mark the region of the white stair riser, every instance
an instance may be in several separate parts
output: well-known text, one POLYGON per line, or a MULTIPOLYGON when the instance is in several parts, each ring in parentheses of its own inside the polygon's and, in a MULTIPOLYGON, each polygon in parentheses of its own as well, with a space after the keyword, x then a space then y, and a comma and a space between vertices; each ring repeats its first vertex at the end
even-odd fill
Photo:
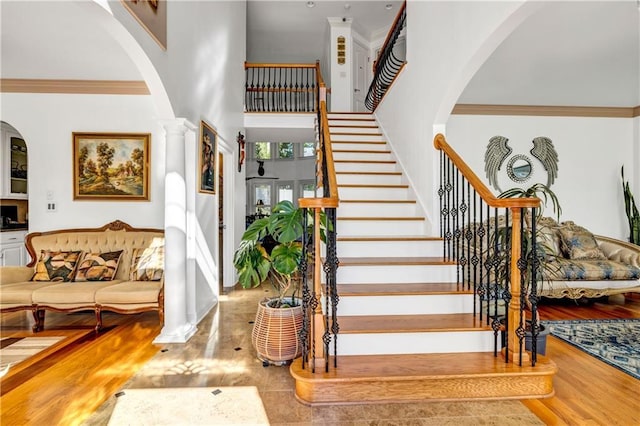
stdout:
POLYGON ((397 185, 402 184, 402 175, 369 174, 355 173, 349 174, 337 174, 336 176, 338 184, 373 184, 378 185, 382 184, 387 185, 397 185))
MULTIPOLYGON (((329 119, 329 125, 333 132, 339 131, 337 126, 350 126, 354 127, 363 126, 377 126, 377 123, 375 121, 361 120, 343 120, 329 119)), ((369 130, 375 130, 375 128, 369 128, 369 130)))
POLYGON ((381 258, 419 256, 430 257, 443 256, 442 241, 337 241, 337 252, 339 257, 383 257, 381 258))
POLYGON ((337 226, 337 235, 342 236, 380 235, 401 235, 406 236, 425 235, 425 220, 404 220, 400 221, 388 220, 341 220, 338 217, 337 226))
POLYGON ((438 294, 434 295, 360 296, 341 296, 338 307, 339 316, 380 315, 412 315, 437 314, 473 313, 473 306, 474 296, 470 294, 438 294))
POLYGON ((328 118, 330 122, 333 119, 374 119, 375 117, 371 114, 342 114, 328 113, 328 118))
POLYGON ((334 160, 344 160, 363 161, 367 161, 371 160, 376 161, 382 161, 393 160, 394 158, 391 153, 385 152, 336 152, 334 149, 333 156, 334 160))
POLYGON ((409 192, 408 188, 401 188, 393 187, 389 188, 383 187, 339 187, 338 188, 339 195, 341 199, 356 200, 373 200, 377 199, 384 200, 405 200, 409 199, 409 192))
POLYGON ((475 352, 493 352, 494 338, 493 331, 486 331, 467 331, 453 332, 449 331, 437 332, 409 333, 386 333, 340 334, 338 350, 339 355, 371 355, 394 354, 425 353, 452 353, 475 352))
POLYGON ((332 146, 333 150, 344 150, 367 151, 382 151, 389 150, 389 146, 385 143, 378 143, 356 142, 332 142, 332 146))
POLYGON ((339 142, 348 141, 362 141, 366 142, 371 141, 377 141, 386 142, 383 135, 375 132, 370 132, 370 134, 360 133, 355 135, 353 134, 335 134, 338 133, 345 133, 343 132, 337 132, 330 134, 331 141, 341 141, 339 142))
POLYGON ((374 284, 387 284, 391 282, 415 283, 434 282, 456 282, 456 269, 454 265, 378 265, 356 266, 343 266, 337 268, 337 282, 341 284, 357 284, 361 283, 374 284))
POLYGON ((334 164, 336 173, 341 171, 350 172, 357 172, 361 171, 370 172, 387 172, 398 171, 397 163, 365 163, 353 162, 350 161, 346 162, 337 162, 334 164))
POLYGON ((337 212, 338 217, 342 216, 359 217, 397 217, 408 216, 413 217, 418 216, 416 203, 359 203, 341 202, 337 212))

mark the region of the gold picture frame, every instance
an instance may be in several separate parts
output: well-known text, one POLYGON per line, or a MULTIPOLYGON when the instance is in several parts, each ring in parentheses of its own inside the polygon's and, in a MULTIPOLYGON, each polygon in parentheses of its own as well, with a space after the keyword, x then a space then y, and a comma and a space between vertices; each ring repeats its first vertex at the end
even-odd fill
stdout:
POLYGON ((200 138, 198 154, 199 158, 199 192, 212 194, 216 194, 217 156, 217 134, 211 125, 202 120, 200 124, 200 138))
POLYGON ((130 13, 147 32, 159 45, 163 50, 167 50, 167 0, 121 0, 121 2, 130 13))
POLYGON ((97 133, 73 132, 73 172, 74 200, 94 200, 149 201, 150 146, 151 135, 147 133, 97 133))

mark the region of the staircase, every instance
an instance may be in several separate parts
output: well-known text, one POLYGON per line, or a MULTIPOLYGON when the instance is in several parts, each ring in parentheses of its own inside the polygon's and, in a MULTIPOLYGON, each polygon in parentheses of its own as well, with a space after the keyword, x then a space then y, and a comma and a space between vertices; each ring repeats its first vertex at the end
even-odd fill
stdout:
POLYGON ((493 353, 495 335, 491 327, 474 315, 474 293, 461 289, 456 282, 456 265, 442 259, 442 239, 429 236, 430 226, 371 114, 347 113, 330 113, 329 122, 340 202, 337 214, 337 252, 340 261, 337 276, 339 299, 338 309, 340 332, 337 338, 338 353, 337 368, 331 367, 328 373, 302 369, 300 360, 293 361, 291 372, 296 381, 296 397, 304 403, 319 404, 467 399, 536 398, 552 396, 552 380, 556 365, 539 354, 536 367, 505 363, 502 356, 495 357, 493 353))

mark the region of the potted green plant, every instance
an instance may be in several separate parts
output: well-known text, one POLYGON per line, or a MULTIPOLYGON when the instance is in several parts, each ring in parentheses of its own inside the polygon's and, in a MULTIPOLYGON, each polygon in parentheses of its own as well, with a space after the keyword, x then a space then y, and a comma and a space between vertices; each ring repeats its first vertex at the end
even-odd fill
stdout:
POLYGON ((624 166, 621 167, 622 184, 625 206, 625 211, 628 221, 630 231, 629 242, 633 244, 640 245, 640 214, 634 200, 634 196, 630 188, 629 183, 624 181, 624 166))
POLYGON ((234 255, 234 265, 238 273, 238 281, 245 289, 260 286, 264 281, 269 281, 277 291, 278 297, 262 300, 259 304, 252 334, 252 342, 261 360, 276 364, 284 364, 300 355, 301 347, 297 334, 302 325, 303 315, 301 300, 298 296, 301 282, 300 269, 303 256, 302 237, 305 230, 303 223, 304 210, 296 207, 289 201, 283 201, 274 206, 270 215, 256 220, 244 232, 239 246, 234 255))

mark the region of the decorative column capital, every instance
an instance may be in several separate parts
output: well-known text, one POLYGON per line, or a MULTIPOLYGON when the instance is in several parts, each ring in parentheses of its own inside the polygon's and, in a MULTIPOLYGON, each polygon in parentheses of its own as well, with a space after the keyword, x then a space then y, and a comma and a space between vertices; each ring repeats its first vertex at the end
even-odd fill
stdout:
POLYGON ((197 130, 197 126, 192 123, 188 120, 184 118, 177 118, 173 119, 162 119, 158 121, 162 126, 165 130, 167 134, 178 135, 184 135, 187 131, 191 130, 193 131, 197 130))

